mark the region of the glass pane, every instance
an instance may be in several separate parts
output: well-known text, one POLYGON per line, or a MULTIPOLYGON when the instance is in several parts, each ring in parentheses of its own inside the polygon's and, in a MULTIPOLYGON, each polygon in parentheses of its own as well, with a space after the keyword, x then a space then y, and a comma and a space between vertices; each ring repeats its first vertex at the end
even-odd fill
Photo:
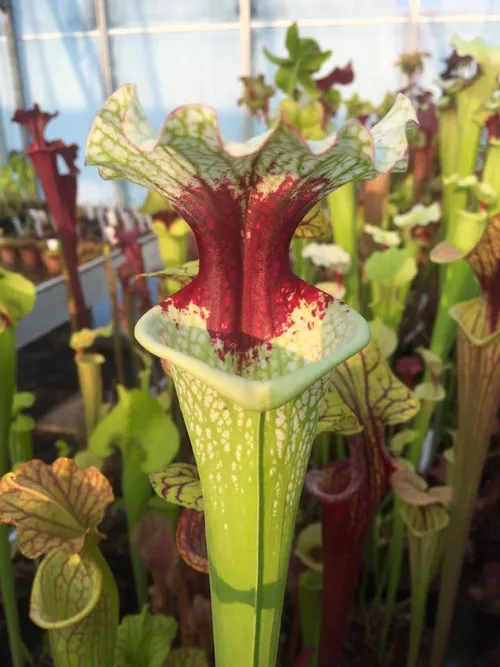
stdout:
POLYGON ((162 0, 106 0, 107 6, 108 23, 110 28, 123 27, 149 27, 164 24, 189 23, 233 22, 239 20, 239 7, 238 0, 186 0, 182 1, 162 0))
MULTIPOLYGON (((244 135, 244 116, 236 101, 240 96, 240 43, 239 32, 235 30, 188 33, 125 35, 111 36, 110 41, 116 84, 137 83, 139 97, 146 112, 153 123, 159 128, 166 114, 177 106, 192 103, 203 103, 215 107, 219 116, 222 134, 231 140, 241 140, 244 135)), ((144 190, 137 188, 129 190, 133 203, 140 204, 144 198, 144 190)))
POLYGON ((391 16, 409 12, 409 0, 356 0, 356 2, 341 0, 252 0, 252 17, 258 20, 280 20, 287 19, 293 21, 302 19, 319 18, 330 19, 350 17, 356 18, 360 17, 391 16))
POLYGON ((481 35, 491 46, 497 46, 500 42, 500 23, 496 22, 486 23, 425 23, 420 25, 420 35, 419 48, 432 53, 432 59, 426 59, 426 65, 421 84, 426 88, 434 90, 437 94, 439 90, 435 82, 443 68, 443 59, 449 56, 451 52, 450 40, 454 34, 469 40, 481 35))
POLYGON ((81 171, 78 183, 79 199, 80 203, 107 203, 113 201, 112 184, 101 180, 94 167, 84 167, 84 151, 89 130, 96 113, 102 105, 104 98, 99 57, 99 42, 97 38, 69 38, 62 40, 39 40, 22 42, 21 60, 25 65, 23 78, 30 93, 28 104, 38 103, 42 109, 52 112, 58 110, 61 114, 49 124, 47 134, 49 139, 60 138, 69 144, 76 143, 80 148, 77 164, 81 171))
POLYGON ((68 0, 64 1, 58 0, 24 0, 20 2, 14 2, 13 5, 15 9, 18 28, 21 35, 47 33, 54 32, 63 33, 92 30, 96 29, 95 0, 68 0))
POLYGON ((421 11, 426 13, 435 14, 488 14, 500 12, 500 0, 476 0, 472 2, 469 0, 421 0, 421 11))
POLYGON ((8 55, 6 42, 0 42, 0 98, 1 102, 0 109, 0 122, 2 122, 6 148, 7 152, 14 150, 21 150, 21 145, 20 134, 17 125, 11 122, 11 119, 15 110, 15 106, 10 66, 8 55))

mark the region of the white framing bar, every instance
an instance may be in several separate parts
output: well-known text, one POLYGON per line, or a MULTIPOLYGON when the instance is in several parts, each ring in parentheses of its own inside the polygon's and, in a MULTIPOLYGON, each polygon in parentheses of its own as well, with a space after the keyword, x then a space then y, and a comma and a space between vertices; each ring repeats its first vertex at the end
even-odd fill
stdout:
MULTIPOLYGON (((410 0, 410 10, 408 14, 380 17, 352 17, 332 18, 298 19, 297 22, 300 27, 317 27, 391 25, 431 23, 493 23, 500 22, 500 14, 433 14, 420 12, 420 0, 410 0)), ((268 28, 287 28, 290 24, 290 20, 286 19, 265 21, 251 20, 249 11, 245 11, 245 16, 237 22, 227 22, 194 24, 167 24, 147 27, 137 26, 114 28, 108 28, 107 35, 114 36, 200 32, 235 31, 250 28, 250 30, 268 28)), ((90 30, 88 31, 62 32, 51 32, 36 34, 28 34, 17 37, 21 41, 27 41, 90 38, 100 38, 100 30, 90 30)), ((247 6, 251 0, 240 0, 240 5, 247 6)), ((6 41, 6 37, 2 35, 0 41, 6 41)))
POLYGON ((420 10, 420 0, 410 0, 410 25, 408 34, 407 49, 410 53, 418 50, 419 40, 419 21, 421 13, 420 10))
POLYGON ((500 22, 500 14, 457 14, 435 15, 428 13, 422 13, 419 18, 419 23, 491 23, 500 22))
MULTIPOLYGON (((240 72, 241 76, 251 76, 252 72, 252 42, 251 13, 251 0, 239 0, 239 11, 240 19, 239 23, 240 41, 240 72)), ((246 109, 243 110, 243 135, 244 139, 248 139, 252 133, 252 120, 250 115, 246 109)))
MULTIPOLYGON (((105 98, 109 97, 115 89, 111 56, 110 49, 106 7, 105 0, 95 0, 95 6, 98 29, 98 34, 100 42, 100 52, 101 70, 103 75, 105 92, 105 98)), ((120 180, 114 180, 113 185, 116 205, 121 208, 125 206, 125 196, 123 182, 120 180)))

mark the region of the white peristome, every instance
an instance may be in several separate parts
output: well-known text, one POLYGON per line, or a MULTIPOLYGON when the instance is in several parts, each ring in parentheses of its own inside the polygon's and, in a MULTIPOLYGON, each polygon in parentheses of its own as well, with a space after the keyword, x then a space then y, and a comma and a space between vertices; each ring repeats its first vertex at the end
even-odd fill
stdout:
POLYGON ((302 251, 302 257, 306 259, 310 259, 315 266, 322 267, 336 271, 344 275, 350 270, 351 264, 351 258, 349 253, 339 246, 334 244, 309 243, 302 251))
POLYGON ((374 225, 369 224, 365 224, 364 231, 369 234, 373 238, 376 243, 389 247, 396 247, 400 245, 401 239, 398 232, 394 231, 386 230, 374 225))
POLYGON ((418 204, 413 207, 407 213, 394 216, 394 224, 401 229, 410 229, 416 226, 426 226, 432 223, 438 222, 441 216, 441 208, 439 202, 434 202, 433 204, 426 206, 422 204, 418 204))
POLYGON ((321 318, 312 314, 316 311, 313 304, 302 303, 290 314, 290 325, 284 333, 254 349, 250 360, 239 374, 236 361, 229 353, 221 354, 224 345, 211 338, 206 326, 206 313, 201 313, 198 307, 193 305, 180 311, 172 308, 165 313, 159 305, 146 313, 136 325, 135 334, 137 339, 148 351, 209 386, 222 396, 248 410, 262 411, 274 409, 292 400, 333 368, 365 347, 370 337, 369 325, 358 313, 336 301, 329 305, 321 318))
POLYGON ((417 124, 415 112, 409 99, 399 93, 388 114, 369 131, 357 122, 348 122, 336 133, 319 141, 305 141, 281 121, 268 131, 243 143, 232 142, 222 139, 215 111, 209 107, 192 105, 178 108, 166 118, 160 131, 155 129, 145 115, 138 100, 135 86, 127 85, 119 89, 108 99, 95 120, 88 139, 86 150, 86 163, 99 165, 102 178, 124 178, 154 190, 175 205, 190 206, 184 200, 200 177, 210 189, 216 189, 223 181, 228 190, 244 204, 247 200, 244 190, 249 189, 249 180, 255 180, 259 188, 274 192, 284 174, 304 182, 320 175, 321 197, 355 178, 370 179, 383 172, 406 170, 408 149, 406 129, 417 124), (250 173, 258 175, 257 179, 250 179, 250 173))
POLYGON ((468 189, 473 187, 478 184, 478 177, 474 174, 470 174, 470 175, 457 179, 457 187, 461 189, 468 189))

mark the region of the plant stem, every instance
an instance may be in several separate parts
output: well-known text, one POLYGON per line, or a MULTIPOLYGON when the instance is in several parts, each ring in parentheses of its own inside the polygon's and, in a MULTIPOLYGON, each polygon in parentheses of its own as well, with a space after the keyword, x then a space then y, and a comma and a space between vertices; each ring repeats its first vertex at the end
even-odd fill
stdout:
POLYGON ((317 663, 317 651, 319 640, 321 621, 322 578, 320 573, 308 570, 300 576, 299 585, 299 607, 302 643, 303 648, 312 648, 316 649, 315 656, 308 662, 308 667, 316 667, 317 663))
POLYGON ((106 245, 104 251, 106 273, 112 310, 113 336, 113 342, 116 373, 116 379, 118 384, 125 386, 125 372, 121 333, 119 308, 115 277, 111 257, 110 248, 106 245))
MULTIPOLYGON (((449 524, 446 534, 446 549, 443 563, 440 586, 440 592, 431 661, 431 667, 443 667, 445 659, 449 636, 462 568, 466 550, 473 508, 479 487, 480 477, 463 484, 455 480, 453 487, 455 492, 449 524)), ((454 466, 456 474, 460 472, 457 466, 454 466)))
MULTIPOLYGON (((499 339, 495 337, 485 344, 476 345, 460 330, 458 340, 457 356, 458 364, 458 432, 454 447, 455 460, 453 466, 453 498, 451 506, 450 520, 446 535, 445 553, 442 571, 439 601, 431 663, 431 667, 442 667, 444 661, 465 552, 474 509, 500 396, 500 377, 498 370, 500 359, 499 339)), ((484 330, 489 331, 485 323, 484 330)))
MULTIPOLYGON (((459 128, 457 111, 454 109, 442 109, 440 115, 440 130, 438 134, 439 144, 439 155, 442 173, 443 177, 448 177, 456 171, 456 163, 457 159, 459 128)), ((455 193, 455 184, 452 183, 447 185, 443 185, 443 219, 444 235, 446 235, 448 227, 451 223, 453 212, 455 193)))
POLYGON ((148 475, 142 471, 142 451, 131 442, 125 444, 122 450, 123 463, 122 482, 123 497, 127 519, 130 555, 132 564, 138 605, 140 610, 147 603, 148 593, 148 574, 142 562, 136 543, 136 528, 148 505, 152 492, 148 475))
POLYGON ((71 302, 77 329, 79 330, 89 325, 89 318, 86 306, 81 283, 79 269, 79 261, 77 251, 77 242, 76 227, 73 226, 71 217, 66 210, 60 217, 54 213, 54 218, 58 227, 58 234, 60 239, 65 268, 67 272, 68 283, 71 296, 71 302))
POLYGON ((418 470, 422 457, 422 448, 433 417, 436 406, 436 402, 422 399, 420 403, 420 409, 414 420, 413 428, 420 434, 410 443, 406 457, 412 464, 416 470, 418 470))
POLYGON ((141 370, 141 363, 140 359, 136 353, 136 343, 134 335, 134 329, 136 322, 135 300, 135 296, 132 290, 125 288, 123 291, 123 301, 128 334, 130 344, 132 365, 134 370, 135 386, 140 386, 139 374, 141 370))
POLYGON ((411 606, 410 635, 410 639, 408 653, 407 667, 417 667, 417 664, 423 631, 427 602, 428 590, 428 586, 422 585, 419 587, 414 587, 412 591, 411 606))
POLYGON ((336 460, 342 460, 347 458, 347 452, 345 444, 344 436, 340 434, 336 433, 335 436, 336 460))
MULTIPOLYGON (((0 367, 1 371, 0 392, 0 476, 9 471, 9 442, 13 399, 15 387, 16 363, 15 331, 12 326, 8 325, 0 335, 0 367)), ((19 621, 15 583, 8 529, 6 525, 0 525, 0 587, 8 633, 11 656, 13 667, 23 667, 25 663, 19 621)))
POLYGON ((60 264, 61 262, 61 273, 63 277, 66 289, 67 305, 70 322, 70 326, 72 333, 76 333, 79 329, 77 315, 77 310, 76 305, 71 289, 71 283, 68 271, 67 270, 64 259, 64 257, 61 253, 60 264))
POLYGON ((82 397, 85 417, 85 425, 87 441, 89 441, 92 433, 99 421, 102 401, 102 377, 101 366, 104 361, 103 355, 88 353, 80 353, 76 352, 75 358, 82 397))
POLYGON ((320 434, 316 437, 315 446, 319 452, 319 457, 318 457, 320 464, 317 468, 322 468, 326 466, 330 461, 330 432, 325 432, 320 434))
POLYGON ((309 242, 309 239, 295 238, 292 240, 293 258, 293 271, 297 276, 306 282, 311 282, 313 278, 311 274, 312 274, 310 262, 302 256, 302 252, 309 242))
POLYGON ((360 300, 359 287, 357 243, 356 194, 356 187, 353 181, 339 188, 327 196, 334 242, 348 252, 351 257, 351 266, 349 272, 344 279, 346 294, 345 300, 350 306, 359 311, 360 300))
POLYGON ((11 427, 10 444, 11 444, 10 453, 11 460, 13 467, 17 464, 29 461, 33 458, 33 429, 31 428, 16 427, 16 423, 14 422, 11 427))
POLYGON ((389 579, 386 596, 384 617, 380 641, 379 654, 379 659, 384 653, 386 648, 391 624, 395 608, 398 589, 399 585, 404 552, 405 526, 399 511, 399 502, 395 497, 394 502, 393 529, 392 537, 388 557, 389 579))

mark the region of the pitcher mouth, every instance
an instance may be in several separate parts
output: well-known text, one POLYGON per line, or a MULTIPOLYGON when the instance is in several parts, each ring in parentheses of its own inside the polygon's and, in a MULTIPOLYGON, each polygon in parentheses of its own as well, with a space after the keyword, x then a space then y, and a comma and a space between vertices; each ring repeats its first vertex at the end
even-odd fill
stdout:
POLYGON ((172 365, 188 373, 217 392, 222 396, 248 410, 261 412, 278 408, 297 397, 323 375, 365 347, 370 338, 370 329, 363 317, 356 312, 343 306, 338 301, 329 306, 345 319, 345 337, 335 339, 335 331, 325 325, 322 331, 322 353, 316 359, 303 355, 285 345, 287 339, 263 342, 262 348, 275 353, 275 357, 291 360, 289 364, 285 364, 269 377, 263 377, 261 360, 255 355, 255 378, 247 371, 245 376, 221 364, 211 343, 207 330, 198 326, 185 326, 182 332, 188 336, 192 333, 194 339, 198 337, 199 342, 195 342, 189 349, 180 349, 174 333, 168 331, 168 315, 163 312, 161 306, 156 306, 141 317, 135 328, 135 335, 139 343, 151 353, 172 365), (201 358, 206 351, 208 361, 201 358))

